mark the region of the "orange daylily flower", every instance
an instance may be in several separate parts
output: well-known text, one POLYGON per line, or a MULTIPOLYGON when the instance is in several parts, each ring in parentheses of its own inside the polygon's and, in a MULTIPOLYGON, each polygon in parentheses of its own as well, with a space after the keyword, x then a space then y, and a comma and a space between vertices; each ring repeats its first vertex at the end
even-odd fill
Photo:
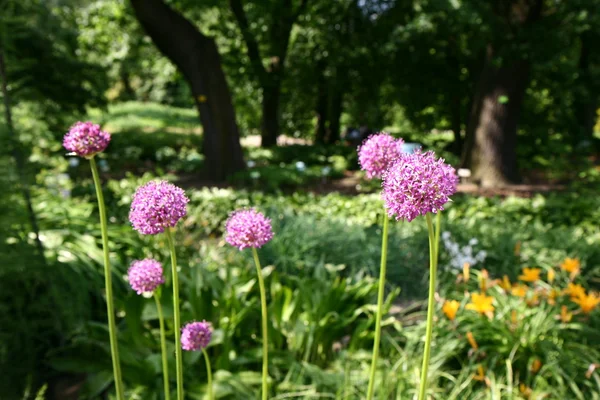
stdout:
POLYGON ((567 323, 571 321, 572 317, 572 313, 568 312, 567 306, 563 305, 562 304, 561 309, 560 318, 563 323, 567 323))
POLYGON ((478 365, 477 370, 477 374, 474 374, 473 379, 479 381, 484 381, 485 379, 485 371, 483 367, 484 366, 478 365))
POLYGON ((459 302, 455 300, 450 300, 452 301, 445 301, 444 305, 443 305, 442 309, 447 318, 452 321, 455 319, 458 310, 460 306, 459 302))
POLYGON ((571 300, 580 306, 581 310, 586 314, 589 314, 600 302, 600 298, 597 293, 590 293, 587 295, 583 294, 577 298, 571 300))
POLYGON ((580 268, 580 260, 577 258, 570 258, 568 257, 564 259, 564 260, 560 265, 561 269, 569 273, 575 273, 579 272, 580 268))
POLYGON ((547 281, 548 283, 552 283, 554 281, 555 277, 555 272, 552 268, 547 271, 547 281))
POLYGON ((579 274, 581 265, 580 260, 576 258, 569 258, 567 257, 560 266, 562 270, 568 272, 570 275, 570 279, 572 280, 579 274))
POLYGON ((504 275, 502 281, 500 281, 499 286, 507 292, 511 290, 512 285, 507 275, 504 275))
POLYGON ((531 371, 534 375, 535 374, 541 369, 542 365, 542 363, 540 359, 537 358, 533 360, 531 367, 531 371))
POLYGON ((539 304, 539 297, 538 293, 533 293, 533 295, 528 298, 527 297, 526 304, 531 307, 532 307, 538 304, 539 304))
POLYGON ((578 298, 582 296, 585 296, 585 289, 579 284, 569 283, 567 289, 565 289, 564 293, 569 295, 570 296, 572 300, 578 298))
POLYGON ((559 295, 560 293, 558 289, 554 288, 552 288, 549 293, 547 299, 548 297, 548 303, 551 305, 555 305, 556 303, 556 299, 559 295))
POLYGON ((478 350, 478 345, 472 333, 473 332, 467 332, 466 336, 469 343, 474 350, 478 350))
POLYGON ((521 383, 519 386, 519 390, 522 395, 526 398, 527 398, 528 400, 532 393, 532 389, 525 385, 526 384, 521 383))
POLYGON ((464 282, 468 282, 470 277, 470 264, 465 262, 463 265, 463 276, 464 282))
POLYGON ((514 250, 514 254, 516 257, 520 256, 521 248, 521 243, 522 242, 518 241, 515 243, 514 250))
POLYGON ((482 268, 481 273, 479 280, 479 283, 480 289, 482 293, 485 293, 488 287, 488 285, 487 283, 489 278, 489 274, 487 270, 482 268))
POLYGON ((528 287, 528 286, 521 284, 517 284, 515 285, 514 285, 511 291, 512 295, 515 296, 524 298, 526 295, 529 288, 528 287))
POLYGON ((540 275, 541 269, 539 268, 524 268, 522 272, 523 272, 523 274, 519 276, 519 280, 526 282, 535 282, 539 280, 540 279, 540 275))
POLYGON ((485 314, 493 312, 495 308, 492 304, 494 299, 490 296, 488 296, 484 293, 473 293, 471 297, 471 303, 466 305, 466 309, 475 311, 481 314, 485 314))

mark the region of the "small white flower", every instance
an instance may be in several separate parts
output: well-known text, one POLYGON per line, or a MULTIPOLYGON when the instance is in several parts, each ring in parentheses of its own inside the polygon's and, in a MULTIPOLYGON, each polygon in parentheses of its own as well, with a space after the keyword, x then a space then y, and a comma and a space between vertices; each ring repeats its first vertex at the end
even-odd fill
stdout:
POLYGON ((479 252, 476 257, 477 261, 482 262, 486 259, 487 255, 487 252, 483 250, 479 252))
POLYGON ((447 253, 450 257, 449 266, 461 270, 463 266, 466 263, 472 266, 484 261, 487 255, 485 251, 480 251, 474 254, 474 247, 480 242, 475 238, 470 239, 467 245, 462 247, 451 239, 451 235, 448 231, 441 234, 443 243, 447 253))
POLYGON ((473 252, 471 246, 466 246, 464 247, 463 248, 463 253, 466 255, 471 256, 473 252))

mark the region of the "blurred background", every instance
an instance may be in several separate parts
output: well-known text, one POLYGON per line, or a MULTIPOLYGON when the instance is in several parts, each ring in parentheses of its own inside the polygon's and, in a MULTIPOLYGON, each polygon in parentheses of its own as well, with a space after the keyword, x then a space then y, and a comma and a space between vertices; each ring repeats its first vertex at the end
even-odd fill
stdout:
MULTIPOLYGON (((183 320, 210 319, 218 331, 210 351, 216 370, 217 398, 252 399, 260 383, 260 340, 247 332, 258 332, 258 295, 248 255, 224 246, 223 223, 234 208, 256 205, 274 220, 276 236, 260 253, 269 269, 273 397, 357 399, 364 395, 372 336, 382 213, 378 182, 367 181, 357 165, 356 147, 371 133, 385 131, 406 141, 405 152, 419 146, 434 151, 460 170, 461 185, 442 222, 453 240, 442 253, 441 296, 456 290, 455 281, 464 262, 487 269, 492 277, 516 280, 523 266, 558 269, 567 256, 580 262, 582 284, 590 291, 599 288, 600 236, 600 0, 17 0, 0 0, 0 71, 2 110, 0 121, 0 393, 2 399, 106 399, 113 390, 104 301, 99 223, 88 161, 65 156, 61 138, 76 120, 91 120, 113 134, 111 145, 98 157, 107 202, 123 367, 129 399, 160 399, 162 389, 156 315, 152 303, 132 293, 122 278, 132 260, 152 256, 168 262, 163 237, 141 237, 130 228, 127 216, 134 188, 153 178, 168 179, 185 188, 191 200, 189 214, 177 233, 182 268, 183 320)), ((507 331, 491 342, 489 352, 517 358, 508 372, 506 358, 474 357, 461 332, 447 324, 441 327, 439 353, 434 352, 433 381, 440 399, 600 398, 598 317, 592 315, 562 336, 550 308, 534 311, 551 317, 522 331, 507 331), (545 356, 546 376, 531 372, 531 362, 545 356), (485 365, 490 382, 477 378, 479 365, 485 365)), ((427 237, 423 222, 393 224, 389 260, 389 297, 378 399, 412 399, 417 376, 424 299, 426 295, 427 237)), ((185 355, 189 399, 203 399, 205 372, 198 355, 185 355)))

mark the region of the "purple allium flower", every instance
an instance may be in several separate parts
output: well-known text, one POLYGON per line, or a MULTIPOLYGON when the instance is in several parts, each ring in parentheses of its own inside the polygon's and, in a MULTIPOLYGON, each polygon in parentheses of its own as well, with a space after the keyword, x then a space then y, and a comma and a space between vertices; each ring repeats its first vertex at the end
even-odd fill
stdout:
POLYGON ((70 129, 68 133, 64 136, 63 145, 68 151, 73 152, 82 157, 89 158, 100 152, 104 151, 110 142, 111 136, 109 133, 101 130, 100 126, 91 122, 76 122, 70 129))
POLYGON ((212 329, 211 324, 205 321, 193 322, 187 324, 182 328, 181 337, 181 345, 183 350, 190 351, 202 350, 207 347, 210 342, 212 335, 212 329))
POLYGON ((424 153, 417 151, 411 154, 404 154, 390 166, 383 177, 383 189, 382 196, 389 216, 395 216, 397 220, 404 219, 411 221, 419 215, 424 215, 429 212, 436 213, 443 209, 443 205, 449 201, 449 197, 456 192, 458 178, 453 167, 445 163, 443 159, 436 159, 435 154, 430 151, 424 153))
POLYGON ((137 189, 133 197, 129 217, 134 229, 143 234, 156 234, 164 232, 165 228, 175 226, 179 220, 187 214, 186 205, 189 201, 182 189, 172 184, 165 181, 150 181, 137 189))
POLYGON ((140 295, 146 292, 152 292, 160 285, 164 283, 163 270, 161 263, 153 259, 146 259, 142 260, 138 260, 133 262, 128 270, 128 279, 132 288, 140 295))
POLYGON ((367 178, 381 178, 388 167, 400 156, 403 140, 394 138, 390 135, 386 133, 378 133, 367 138, 358 149, 358 157, 361 168, 366 172, 367 178))
POLYGON ((231 245, 237 247, 241 250, 251 247, 259 248, 272 239, 273 235, 271 221, 262 214, 254 209, 246 209, 233 212, 225 224, 226 232, 226 241, 231 245))

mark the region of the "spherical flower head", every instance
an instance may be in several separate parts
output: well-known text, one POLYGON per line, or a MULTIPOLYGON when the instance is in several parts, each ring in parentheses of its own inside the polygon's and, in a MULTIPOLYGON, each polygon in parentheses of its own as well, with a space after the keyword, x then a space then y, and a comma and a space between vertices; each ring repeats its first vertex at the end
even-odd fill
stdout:
POLYGON ((189 201, 182 189, 172 184, 165 181, 150 181, 137 189, 133 197, 129 217, 134 229, 143 234, 148 234, 152 235, 164 232, 166 228, 175 226, 179 220, 187 214, 186 206, 189 201))
POLYGON ((445 163, 443 159, 436 159, 435 154, 431 151, 423 153, 419 151, 411 154, 404 154, 390 166, 383 177, 383 189, 382 196, 389 216, 395 216, 397 220, 403 219, 411 221, 418 216, 427 214, 428 212, 435 213, 443 209, 444 204, 449 201, 449 197, 456 192, 458 178, 453 167, 445 163))
POLYGON ((187 324, 182 328, 181 337, 181 345, 183 350, 190 351, 194 351, 201 350, 207 347, 210 342, 212 335, 212 329, 211 324, 205 321, 193 322, 187 324))
POLYGON ((156 260, 152 259, 146 259, 142 260, 138 260, 133 262, 128 270, 128 280, 132 288, 139 294, 152 292, 160 285, 164 283, 163 271, 162 264, 156 260))
POLYGON ((101 130, 100 126, 91 122, 76 122, 70 129, 63 139, 63 145, 68 151, 72 152, 81 157, 91 158, 96 154, 105 150, 109 143, 112 136, 107 132, 101 130))
POLYGON ((365 171, 368 179, 381 178, 389 166, 400 156, 403 140, 394 138, 390 135, 386 133, 378 133, 367 138, 358 149, 358 158, 361 168, 365 171))
POLYGON ((241 250, 252 247, 259 248, 271 240, 273 236, 271 220, 267 218, 261 213, 253 209, 246 209, 234 212, 229 218, 226 223, 226 241, 231 245, 237 247, 241 250))

